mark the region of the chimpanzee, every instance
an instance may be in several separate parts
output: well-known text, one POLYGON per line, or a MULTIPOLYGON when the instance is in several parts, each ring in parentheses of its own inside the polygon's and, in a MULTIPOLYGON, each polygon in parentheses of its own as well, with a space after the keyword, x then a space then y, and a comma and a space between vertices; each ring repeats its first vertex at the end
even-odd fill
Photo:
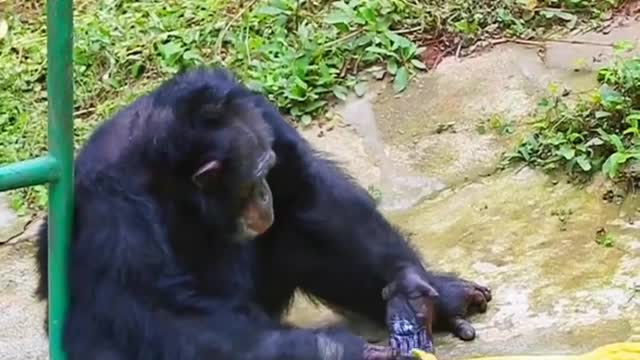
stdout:
MULTIPOLYGON (((296 289, 336 307, 349 310, 384 325, 387 310, 383 288, 433 299, 437 326, 451 331, 463 340, 473 340, 476 331, 463 317, 474 311, 484 311, 491 296, 489 288, 458 278, 425 270, 418 254, 377 210, 370 196, 338 167, 315 152, 265 97, 246 87, 224 68, 198 68, 176 75, 149 94, 143 96, 98 127, 76 158, 74 219, 69 258, 70 305, 65 323, 63 345, 70 360, 235 360, 388 360, 400 358, 394 348, 374 345, 340 327, 301 329, 280 322, 296 289)), ((37 263, 40 275, 38 296, 47 299, 47 223, 39 232, 37 263)))

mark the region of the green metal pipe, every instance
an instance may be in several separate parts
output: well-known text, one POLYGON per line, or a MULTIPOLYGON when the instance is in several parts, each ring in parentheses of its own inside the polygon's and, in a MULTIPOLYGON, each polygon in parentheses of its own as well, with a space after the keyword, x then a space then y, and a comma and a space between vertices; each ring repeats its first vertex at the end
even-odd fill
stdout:
POLYGON ((31 186, 56 181, 58 178, 59 173, 56 160, 51 155, 38 158, 32 159, 0 167, 0 192, 13 189, 31 186))
POLYGON ((47 0, 47 47, 48 65, 47 80, 48 102, 48 137, 49 153, 57 162, 60 170, 58 180, 49 184, 49 196, 49 320, 50 360, 66 360, 62 345, 64 322, 68 305, 68 290, 67 277, 68 249, 72 230, 73 202, 73 47, 73 0, 47 0))

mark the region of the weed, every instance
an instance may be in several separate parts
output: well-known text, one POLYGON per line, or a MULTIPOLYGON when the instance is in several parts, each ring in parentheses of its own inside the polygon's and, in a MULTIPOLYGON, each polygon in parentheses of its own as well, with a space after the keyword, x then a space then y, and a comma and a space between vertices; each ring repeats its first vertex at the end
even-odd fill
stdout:
POLYGON ((609 233, 606 229, 602 228, 600 228, 596 233, 596 237, 595 242, 599 245, 603 246, 604 247, 610 248, 614 246, 616 241, 615 236, 609 233))
POLYGON ((487 133, 488 129, 492 130, 496 134, 502 136, 511 135, 514 131, 513 126, 514 126, 513 122, 505 119, 501 114, 495 114, 490 117, 476 126, 476 131, 482 135, 487 133))
POLYGON ((456 132, 455 127, 455 122, 448 122, 446 123, 442 123, 438 124, 436 129, 435 132, 436 134, 440 134, 446 132, 450 132, 454 133, 456 132))
POLYGON ((576 106, 570 106, 556 86, 551 86, 551 95, 540 102, 533 133, 527 136, 514 153, 507 155, 506 162, 521 161, 547 170, 564 169, 573 175, 588 177, 599 170, 612 179, 624 178, 625 173, 622 169, 640 159, 640 58, 624 59, 621 54, 629 49, 625 42, 617 46, 616 57, 612 64, 600 70, 598 74, 599 87, 577 102, 576 106))
POLYGON ((381 203, 383 194, 381 190, 373 185, 370 185, 367 189, 368 192, 371 197, 377 206, 381 203))

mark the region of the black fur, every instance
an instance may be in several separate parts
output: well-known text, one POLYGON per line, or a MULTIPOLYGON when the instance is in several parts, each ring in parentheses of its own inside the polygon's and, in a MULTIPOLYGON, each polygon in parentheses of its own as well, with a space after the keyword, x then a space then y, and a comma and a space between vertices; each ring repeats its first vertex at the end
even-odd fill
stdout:
MULTIPOLYGON (((323 359, 317 348, 320 335, 343 345, 343 360, 360 359, 365 341, 340 329, 299 330, 280 324, 280 317, 289 305, 295 289, 300 289, 330 304, 353 311, 384 325, 385 306, 380 290, 393 279, 399 268, 407 264, 422 266, 419 256, 377 210, 370 196, 335 165, 314 152, 310 146, 264 97, 245 88, 224 71, 200 69, 179 75, 149 95, 141 98, 98 128, 76 159, 74 228, 69 260, 70 305, 63 342, 70 360, 102 359, 117 360, 239 359, 272 360, 323 359), (267 177, 274 196, 275 222, 268 232, 243 245, 228 242, 239 206, 234 194, 250 166, 253 151, 272 146, 278 161, 267 177), (231 171, 214 194, 199 193, 187 179, 206 150, 224 158, 231 171), (256 137, 252 146, 238 145, 250 141, 232 124, 241 124, 256 137)), ((40 274, 39 297, 47 298, 47 224, 40 231, 38 261, 40 274)))

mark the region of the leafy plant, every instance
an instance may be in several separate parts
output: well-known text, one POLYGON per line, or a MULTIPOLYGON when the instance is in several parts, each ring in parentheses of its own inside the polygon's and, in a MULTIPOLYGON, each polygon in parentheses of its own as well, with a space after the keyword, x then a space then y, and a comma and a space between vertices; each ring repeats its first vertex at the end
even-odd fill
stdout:
POLYGON ((367 191, 377 206, 381 203, 383 195, 382 191, 374 185, 370 185, 367 189, 367 191))
POLYGON ((596 232, 596 236, 595 241, 597 244, 607 248, 610 248, 614 246, 616 242, 616 239, 614 235, 609 233, 606 229, 602 228, 601 228, 596 232))
POLYGON ((640 130, 638 126, 640 119, 640 58, 624 59, 620 54, 630 49, 626 44, 620 44, 616 49, 617 53, 616 58, 611 65, 600 70, 597 77, 601 85, 571 108, 554 86, 551 90, 551 96, 545 98, 540 102, 534 130, 518 147, 515 152, 507 155, 506 161, 522 161, 549 170, 563 168, 573 175, 590 175, 599 170, 612 179, 620 178, 621 169, 633 159, 640 159, 640 130))
POLYGON ((512 134, 514 130, 513 127, 513 122, 505 119, 502 115, 498 114, 494 114, 488 119, 477 125, 476 128, 479 134, 483 134, 487 133, 487 127, 493 131, 497 134, 503 136, 512 134))

